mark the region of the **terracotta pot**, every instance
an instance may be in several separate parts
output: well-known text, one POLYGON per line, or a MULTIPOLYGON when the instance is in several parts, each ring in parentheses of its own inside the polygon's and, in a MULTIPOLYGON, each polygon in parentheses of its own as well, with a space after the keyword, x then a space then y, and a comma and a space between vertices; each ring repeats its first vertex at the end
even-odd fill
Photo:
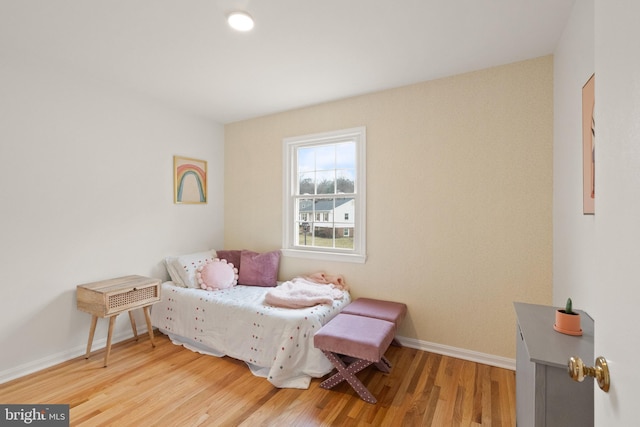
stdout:
POLYGON ((557 309, 556 312, 554 328, 557 331, 564 334, 578 336, 582 336, 581 322, 580 313, 575 313, 567 314, 564 309, 557 309))

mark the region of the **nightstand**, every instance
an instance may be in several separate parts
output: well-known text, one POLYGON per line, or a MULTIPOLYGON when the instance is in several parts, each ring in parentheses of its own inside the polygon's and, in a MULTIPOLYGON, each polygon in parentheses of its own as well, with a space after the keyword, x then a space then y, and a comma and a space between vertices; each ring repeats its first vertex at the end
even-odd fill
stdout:
POLYGON ((128 312, 134 336, 137 340, 138 335, 132 310, 142 308, 144 313, 150 340, 153 347, 155 347, 149 309, 151 305, 161 300, 161 280, 135 275, 122 277, 84 284, 77 286, 77 308, 92 315, 92 319, 85 358, 89 358, 98 317, 104 318, 109 316, 109 324, 104 366, 107 366, 111 348, 112 335, 116 317, 121 313, 128 312))

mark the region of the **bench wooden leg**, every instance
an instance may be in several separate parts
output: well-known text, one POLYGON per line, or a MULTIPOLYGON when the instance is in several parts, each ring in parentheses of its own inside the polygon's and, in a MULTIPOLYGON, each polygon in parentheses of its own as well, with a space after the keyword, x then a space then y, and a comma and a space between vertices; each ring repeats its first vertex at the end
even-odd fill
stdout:
POLYGON ((323 350, 323 352, 336 368, 338 372, 320 384, 320 388, 330 389, 344 381, 347 381, 360 397, 368 403, 376 404, 377 400, 358 378, 354 375, 374 363, 363 359, 358 359, 347 366, 340 357, 331 352, 323 350))

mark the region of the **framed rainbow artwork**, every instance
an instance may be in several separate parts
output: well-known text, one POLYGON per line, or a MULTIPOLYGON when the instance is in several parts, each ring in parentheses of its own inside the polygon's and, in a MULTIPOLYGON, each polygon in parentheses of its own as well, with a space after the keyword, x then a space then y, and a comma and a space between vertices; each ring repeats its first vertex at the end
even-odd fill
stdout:
POLYGON ((179 204, 198 204, 207 203, 207 161, 177 156, 174 156, 174 203, 179 204))

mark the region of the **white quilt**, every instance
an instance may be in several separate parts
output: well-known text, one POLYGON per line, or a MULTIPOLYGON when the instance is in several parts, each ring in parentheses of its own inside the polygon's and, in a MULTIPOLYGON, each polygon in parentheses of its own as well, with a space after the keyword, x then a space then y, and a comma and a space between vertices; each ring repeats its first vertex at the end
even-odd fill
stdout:
POLYGON ((217 356, 228 356, 245 361, 255 375, 266 377, 274 386, 281 388, 308 388, 312 377, 321 377, 332 371, 333 366, 320 350, 313 346, 313 336, 317 330, 342 310, 351 300, 347 291, 343 300, 335 300, 331 305, 327 304, 295 309, 270 306, 263 301, 269 288, 239 285, 229 289, 213 291, 179 287, 165 281, 162 285, 162 301, 153 305, 151 314, 152 324, 171 338, 173 342, 196 351, 217 356))

